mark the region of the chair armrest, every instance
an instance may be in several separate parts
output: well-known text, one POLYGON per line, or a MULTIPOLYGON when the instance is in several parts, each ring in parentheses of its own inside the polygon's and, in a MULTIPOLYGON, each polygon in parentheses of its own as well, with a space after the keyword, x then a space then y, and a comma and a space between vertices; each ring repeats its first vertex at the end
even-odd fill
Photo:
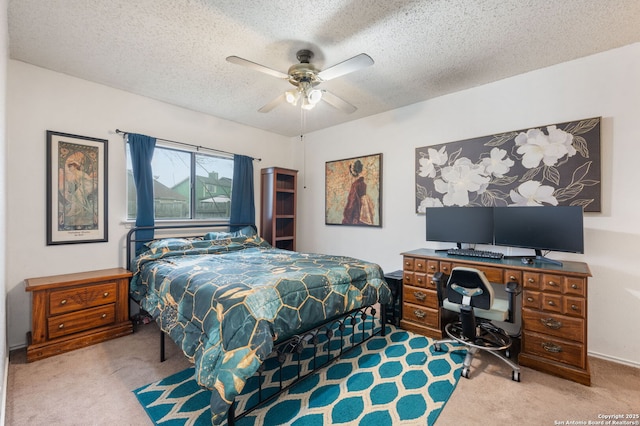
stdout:
POLYGON ((444 299, 444 291, 448 281, 449 275, 445 274, 442 272, 437 272, 433 275, 432 279, 436 287, 438 300, 439 300, 439 305, 441 306, 444 299))
POLYGON ((518 282, 510 281, 505 284, 505 290, 509 295, 509 312, 507 322, 514 323, 515 316, 513 311, 516 304, 516 297, 522 292, 522 288, 518 282))
POLYGON ((514 281, 510 281, 505 284, 505 290, 506 292, 514 295, 518 295, 522 292, 522 288, 519 283, 514 281))

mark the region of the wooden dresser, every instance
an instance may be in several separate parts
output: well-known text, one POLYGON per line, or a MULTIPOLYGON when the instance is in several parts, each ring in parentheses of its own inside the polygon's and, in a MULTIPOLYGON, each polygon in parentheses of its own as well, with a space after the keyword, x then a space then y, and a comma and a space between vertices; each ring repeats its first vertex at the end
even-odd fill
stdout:
POLYGON ((26 279, 26 291, 32 292, 32 331, 28 334, 27 361, 30 362, 128 334, 132 333, 133 329, 129 318, 128 295, 129 280, 132 274, 123 267, 103 270, 26 279))
POLYGON ((564 261, 562 266, 546 263, 523 264, 519 259, 483 259, 453 256, 427 249, 419 249, 403 253, 403 301, 401 327, 437 339, 442 338, 444 326, 433 276, 437 272, 450 273, 454 267, 463 266, 476 268, 484 272, 490 282, 501 284, 512 281, 522 284, 522 345, 519 357, 519 364, 590 386, 590 373, 587 355, 587 281, 591 274, 586 263, 564 261))

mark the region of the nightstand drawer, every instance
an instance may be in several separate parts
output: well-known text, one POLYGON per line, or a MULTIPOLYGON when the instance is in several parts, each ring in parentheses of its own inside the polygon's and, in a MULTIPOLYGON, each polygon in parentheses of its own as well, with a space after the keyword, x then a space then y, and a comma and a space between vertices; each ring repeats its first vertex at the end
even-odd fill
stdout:
POLYGON ((117 285, 114 281, 102 284, 54 291, 52 291, 49 300, 50 315, 56 315, 87 308, 94 307, 116 302, 117 298, 117 285))
POLYGON ((583 369, 586 367, 586 362, 585 345, 570 342, 559 339, 553 338, 549 336, 525 331, 524 334, 524 352, 536 355, 548 359, 573 366, 583 369))
POLYGON ((106 325, 113 323, 115 319, 115 303, 107 305, 88 309, 68 314, 61 315, 49 318, 48 323, 48 328, 49 338, 55 338, 106 325))

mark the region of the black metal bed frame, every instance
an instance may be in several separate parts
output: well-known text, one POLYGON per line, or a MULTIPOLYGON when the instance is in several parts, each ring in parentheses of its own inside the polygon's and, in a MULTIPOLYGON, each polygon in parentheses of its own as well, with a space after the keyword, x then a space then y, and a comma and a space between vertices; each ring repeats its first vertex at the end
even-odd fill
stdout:
MULTIPOLYGON (((279 377, 277 391, 264 395, 262 375, 264 371, 264 362, 256 373, 259 377, 257 390, 258 400, 255 404, 245 408, 238 414, 236 413, 238 402, 237 398, 229 407, 227 420, 229 426, 233 426, 236 421, 271 402, 280 395, 321 369, 328 366, 377 335, 386 336, 386 311, 381 307, 379 322, 376 317, 377 311, 374 306, 365 306, 328 320, 308 330, 274 343, 274 349, 268 358, 277 361, 276 373, 279 377), (283 368, 290 366, 292 361, 297 365, 297 373, 293 379, 283 380, 283 368), (312 351, 311 361, 307 363, 302 361, 302 353, 308 350, 312 351), (356 327, 361 328, 356 334, 356 327)), ((135 254, 135 242, 148 242, 154 238, 142 240, 134 238, 138 230, 160 230, 164 231, 206 229, 251 226, 256 227, 252 224, 241 224, 218 223, 214 224, 172 225, 134 227, 126 234, 126 253, 127 268, 131 269, 131 262, 135 254)), ((160 329, 160 359, 162 363, 165 359, 165 333, 160 329)))

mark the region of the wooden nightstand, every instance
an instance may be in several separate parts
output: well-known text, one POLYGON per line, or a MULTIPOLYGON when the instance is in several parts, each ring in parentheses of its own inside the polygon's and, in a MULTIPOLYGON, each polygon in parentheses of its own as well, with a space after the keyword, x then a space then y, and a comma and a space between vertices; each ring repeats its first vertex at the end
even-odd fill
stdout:
POLYGON ((102 270, 26 279, 26 291, 32 292, 32 331, 28 333, 27 362, 34 361, 132 333, 133 329, 129 317, 128 296, 129 280, 132 274, 122 267, 102 270))

